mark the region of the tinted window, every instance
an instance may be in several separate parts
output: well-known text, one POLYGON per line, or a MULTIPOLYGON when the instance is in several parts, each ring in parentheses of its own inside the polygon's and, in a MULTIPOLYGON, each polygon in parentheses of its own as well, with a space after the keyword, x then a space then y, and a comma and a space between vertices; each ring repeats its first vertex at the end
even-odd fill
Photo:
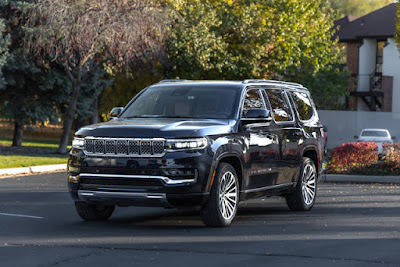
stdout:
POLYGON ((246 114, 249 109, 265 109, 265 106, 262 98, 260 94, 258 89, 251 89, 246 92, 243 108, 243 115, 247 115, 246 114))
POLYGON ((361 136, 366 137, 388 137, 387 132, 385 131, 369 130, 365 131, 363 131, 361 135, 361 136))
POLYGON ((227 87, 218 87, 214 88, 209 86, 158 86, 148 88, 131 104, 121 116, 122 118, 139 117, 155 117, 188 118, 216 118, 225 119, 234 117, 237 104, 237 97, 238 91, 227 87))
POLYGON ((274 116, 275 121, 279 122, 286 121, 293 121, 292 114, 289 104, 285 95, 284 91, 275 89, 268 89, 264 91, 266 91, 274 116))
POLYGON ((298 92, 291 92, 291 95, 299 115, 300 120, 310 120, 313 115, 313 108, 311 102, 311 101, 306 93, 298 92))

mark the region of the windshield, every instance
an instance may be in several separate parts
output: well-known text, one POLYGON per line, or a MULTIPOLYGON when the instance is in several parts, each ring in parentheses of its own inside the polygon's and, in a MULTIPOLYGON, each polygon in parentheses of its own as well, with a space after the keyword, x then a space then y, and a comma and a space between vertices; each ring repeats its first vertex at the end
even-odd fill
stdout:
POLYGON ((200 85, 201 86, 185 86, 151 87, 147 89, 130 105, 126 109, 121 116, 121 118, 191 118, 214 119, 229 119, 234 117, 236 104, 239 90, 235 90, 230 87, 216 87, 200 85))
POLYGON ((370 130, 366 130, 368 131, 363 131, 361 135, 361 136, 366 137, 388 137, 388 135, 386 131, 370 130))

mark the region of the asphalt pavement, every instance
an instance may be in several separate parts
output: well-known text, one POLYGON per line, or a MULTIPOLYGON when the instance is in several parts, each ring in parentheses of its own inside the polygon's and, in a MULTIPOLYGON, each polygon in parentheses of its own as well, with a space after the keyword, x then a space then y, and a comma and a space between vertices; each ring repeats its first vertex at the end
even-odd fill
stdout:
POLYGON ((318 197, 314 208, 308 212, 290 212, 283 198, 274 197, 253 200, 241 204, 236 219, 229 228, 208 228, 203 225, 197 210, 182 210, 138 207, 118 208, 108 222, 84 222, 76 214, 73 203, 68 196, 65 173, 55 173, 4 179, 0 179, 0 266, 197 266, 373 266, 400 266, 400 189, 399 185, 321 183, 318 188, 318 197))

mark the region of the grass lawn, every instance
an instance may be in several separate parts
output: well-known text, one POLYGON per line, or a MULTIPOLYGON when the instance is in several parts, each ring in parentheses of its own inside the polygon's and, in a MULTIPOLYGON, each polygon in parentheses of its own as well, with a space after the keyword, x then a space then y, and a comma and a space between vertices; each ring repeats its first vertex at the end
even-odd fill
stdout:
MULTIPOLYGON (((50 140, 41 140, 25 139, 27 140, 23 140, 22 145, 23 146, 35 147, 48 148, 54 149, 54 150, 58 148, 58 141, 50 140)), ((12 139, 10 138, 0 138, 0 144, 2 145, 11 146, 12 144, 12 139)), ((72 148, 71 147, 69 144, 68 149, 72 148)))
MULTIPOLYGON (((50 140, 41 140, 27 139, 23 140, 22 147, 23 147, 22 151, 17 150, 9 152, 5 154, 0 153, 0 169, 6 168, 23 167, 36 166, 41 165, 62 164, 67 163, 68 156, 66 155, 55 154, 54 152, 58 147, 58 141, 50 140), (41 152, 34 152, 38 149, 45 149, 44 154, 41 152)), ((12 142, 12 138, 0 138, 0 146, 11 146, 12 142)), ((70 149, 70 146, 67 147, 70 149)))
POLYGON ((21 167, 25 167, 43 165, 58 164, 62 164, 67 163, 67 155, 0 155, 0 169, 5 168, 21 167))

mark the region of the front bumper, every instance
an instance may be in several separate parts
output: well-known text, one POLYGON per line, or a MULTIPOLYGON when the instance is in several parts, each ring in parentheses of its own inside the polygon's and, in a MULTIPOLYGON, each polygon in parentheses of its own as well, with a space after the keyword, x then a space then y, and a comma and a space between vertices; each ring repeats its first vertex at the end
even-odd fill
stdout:
POLYGON ((73 149, 70 153, 68 164, 68 184, 70 193, 74 201, 84 201, 90 203, 102 203, 108 205, 131 206, 135 205, 142 206, 162 206, 166 207, 183 206, 196 206, 201 205, 207 200, 209 193, 208 183, 210 176, 212 157, 212 152, 207 149, 183 152, 170 152, 161 157, 156 158, 122 157, 102 157, 85 155, 81 150, 73 149))

